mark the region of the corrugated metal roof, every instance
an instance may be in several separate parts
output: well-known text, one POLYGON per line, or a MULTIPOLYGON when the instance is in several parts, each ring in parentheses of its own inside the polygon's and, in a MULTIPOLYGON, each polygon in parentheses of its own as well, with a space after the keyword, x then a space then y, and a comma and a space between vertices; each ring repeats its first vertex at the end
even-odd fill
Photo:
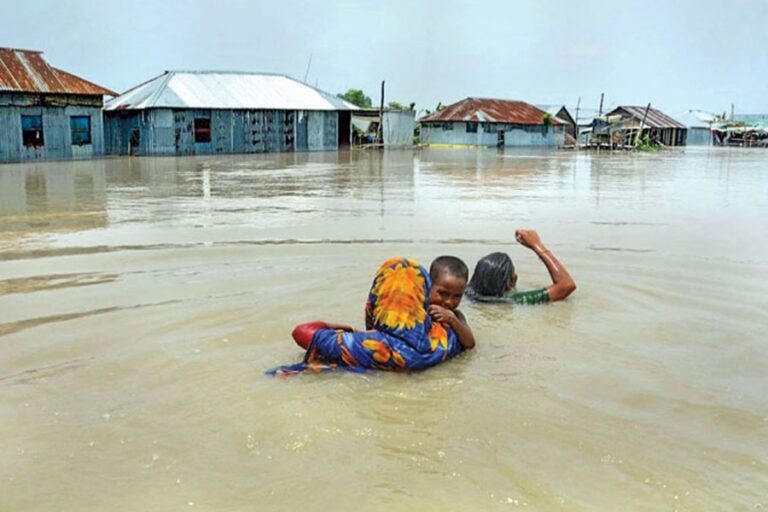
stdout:
MULTIPOLYGON (((480 98, 467 98, 447 106, 442 110, 421 118, 419 122, 478 122, 501 123, 528 125, 543 125, 542 117, 545 112, 527 103, 521 101, 480 98)), ((560 124, 555 118, 554 123, 560 124)))
MULTIPOLYGON (((652 128, 657 128, 661 129, 670 128, 686 128, 686 126, 657 109, 651 107, 648 112, 645 122, 645 126, 652 128)), ((639 106, 620 106, 607 114, 609 116, 619 114, 623 111, 627 114, 638 119, 638 122, 642 120, 647 107, 639 106)))
POLYGON ((331 111, 338 110, 356 110, 357 107, 335 96, 283 75, 275 74, 239 72, 192 71, 169 71, 135 87, 106 103, 105 111, 133 109, 164 108, 238 109, 311 110, 331 111))
POLYGON ((0 48, 0 91, 11 91, 35 93, 95 95, 116 96, 114 92, 71 74, 49 65, 42 56, 42 52, 37 51, 5 48, 0 48))

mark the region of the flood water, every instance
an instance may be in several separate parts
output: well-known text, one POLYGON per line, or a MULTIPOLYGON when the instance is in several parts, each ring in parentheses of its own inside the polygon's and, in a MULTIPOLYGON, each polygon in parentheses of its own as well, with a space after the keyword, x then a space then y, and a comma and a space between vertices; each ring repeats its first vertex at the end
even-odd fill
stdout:
POLYGON ((131 159, 0 165, 0 511, 16 511, 489 510, 751 510, 768 507, 768 156, 764 150, 690 149, 652 154, 590 154, 571 152, 421 151, 131 159), (428 371, 411 375, 330 373, 273 380, 262 373, 275 365, 300 361, 302 353, 289 338, 294 323, 321 318, 362 325, 363 304, 376 266, 393 255, 408 255, 426 264, 439 254, 457 254, 471 266, 486 253, 504 249, 515 259, 522 289, 548 285, 547 271, 531 252, 514 243, 514 228, 533 227, 572 273, 579 289, 567 301, 547 306, 462 305, 478 340, 478 349, 428 371))

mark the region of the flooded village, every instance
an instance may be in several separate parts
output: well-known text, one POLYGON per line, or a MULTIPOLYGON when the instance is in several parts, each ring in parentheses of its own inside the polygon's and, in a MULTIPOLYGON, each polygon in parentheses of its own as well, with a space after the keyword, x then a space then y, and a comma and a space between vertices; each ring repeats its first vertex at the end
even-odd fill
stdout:
POLYGON ((614 6, 560 1, 495 3, 482 7, 459 2, 322 3, 178 2, 127 5, 107 0, 96 9, 33 0, 6 8, 0 23, 0 511, 388 511, 679 511, 762 510, 768 507, 768 344, 768 172, 768 107, 762 90, 768 71, 760 57, 768 6, 749 0, 734 4, 629 2, 614 6), (480 264, 511 259, 502 283, 504 301, 462 291, 443 314, 446 274, 469 287, 491 281, 480 264), (386 346, 386 336, 415 336, 423 328, 435 366, 422 370, 397 365, 415 355, 386 346), (446 254, 468 266, 465 278, 430 270, 446 254), (366 369, 346 343, 357 334, 376 364, 366 369), (316 362, 320 335, 328 335, 340 359, 316 362), (551 292, 563 268, 572 280, 564 298, 551 292), (391 310, 381 313, 386 277, 393 275, 391 310), (322 325, 303 347, 296 333, 305 325, 322 325), (468 327, 476 345, 450 353, 468 327), (721 30, 724 25, 750 35, 748 45, 721 30), (536 230, 539 243, 527 246, 520 230, 536 230), (381 328, 380 317, 399 322, 397 331, 381 328), (401 275, 392 261, 409 263, 401 275))
POLYGON ((741 147, 765 147, 768 139, 767 115, 715 116, 699 115, 697 126, 687 126, 654 107, 619 106, 603 114, 602 107, 593 118, 579 118, 578 105, 574 117, 565 105, 534 105, 518 100, 468 97, 417 118, 414 109, 384 107, 384 82, 380 109, 362 107, 285 75, 238 71, 167 71, 119 94, 48 64, 41 51, 0 48, 0 121, 4 135, 0 140, 0 162, 7 162, 125 155, 144 156, 239 154, 336 150, 357 146, 390 148, 421 147, 518 147, 636 149, 642 141, 645 147, 674 147, 687 145, 689 131, 695 133, 691 145, 733 145, 741 147))

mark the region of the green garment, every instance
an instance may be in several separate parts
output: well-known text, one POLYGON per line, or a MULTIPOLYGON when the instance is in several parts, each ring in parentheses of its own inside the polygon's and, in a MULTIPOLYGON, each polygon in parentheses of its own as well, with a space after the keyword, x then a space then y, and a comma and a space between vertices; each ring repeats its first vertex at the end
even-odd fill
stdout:
POLYGON ((508 292, 498 300, 501 302, 507 302, 516 304, 533 305, 550 303, 550 298, 546 288, 522 292, 508 292))

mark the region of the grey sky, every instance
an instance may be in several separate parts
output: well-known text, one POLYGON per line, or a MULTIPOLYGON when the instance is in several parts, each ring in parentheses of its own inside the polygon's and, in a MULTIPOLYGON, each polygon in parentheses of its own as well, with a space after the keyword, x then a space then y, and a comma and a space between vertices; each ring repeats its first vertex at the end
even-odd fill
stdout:
POLYGON ((218 0, 209 2, 100 0, 0 0, 0 45, 43 50, 49 63, 121 92, 168 69, 210 69, 272 71, 303 78, 310 53, 313 57, 308 82, 334 93, 353 87, 361 88, 377 102, 380 79, 387 79, 387 100, 417 103, 417 108, 432 108, 439 100, 446 104, 468 96, 520 99, 533 103, 564 103, 572 109, 580 95, 583 107, 596 109, 601 91, 606 93, 606 105, 650 103, 677 116, 694 108, 722 113, 735 103, 737 112, 768 112, 768 0, 633 1, 611 2, 561 0, 473 2, 455 1, 314 2, 218 0))

